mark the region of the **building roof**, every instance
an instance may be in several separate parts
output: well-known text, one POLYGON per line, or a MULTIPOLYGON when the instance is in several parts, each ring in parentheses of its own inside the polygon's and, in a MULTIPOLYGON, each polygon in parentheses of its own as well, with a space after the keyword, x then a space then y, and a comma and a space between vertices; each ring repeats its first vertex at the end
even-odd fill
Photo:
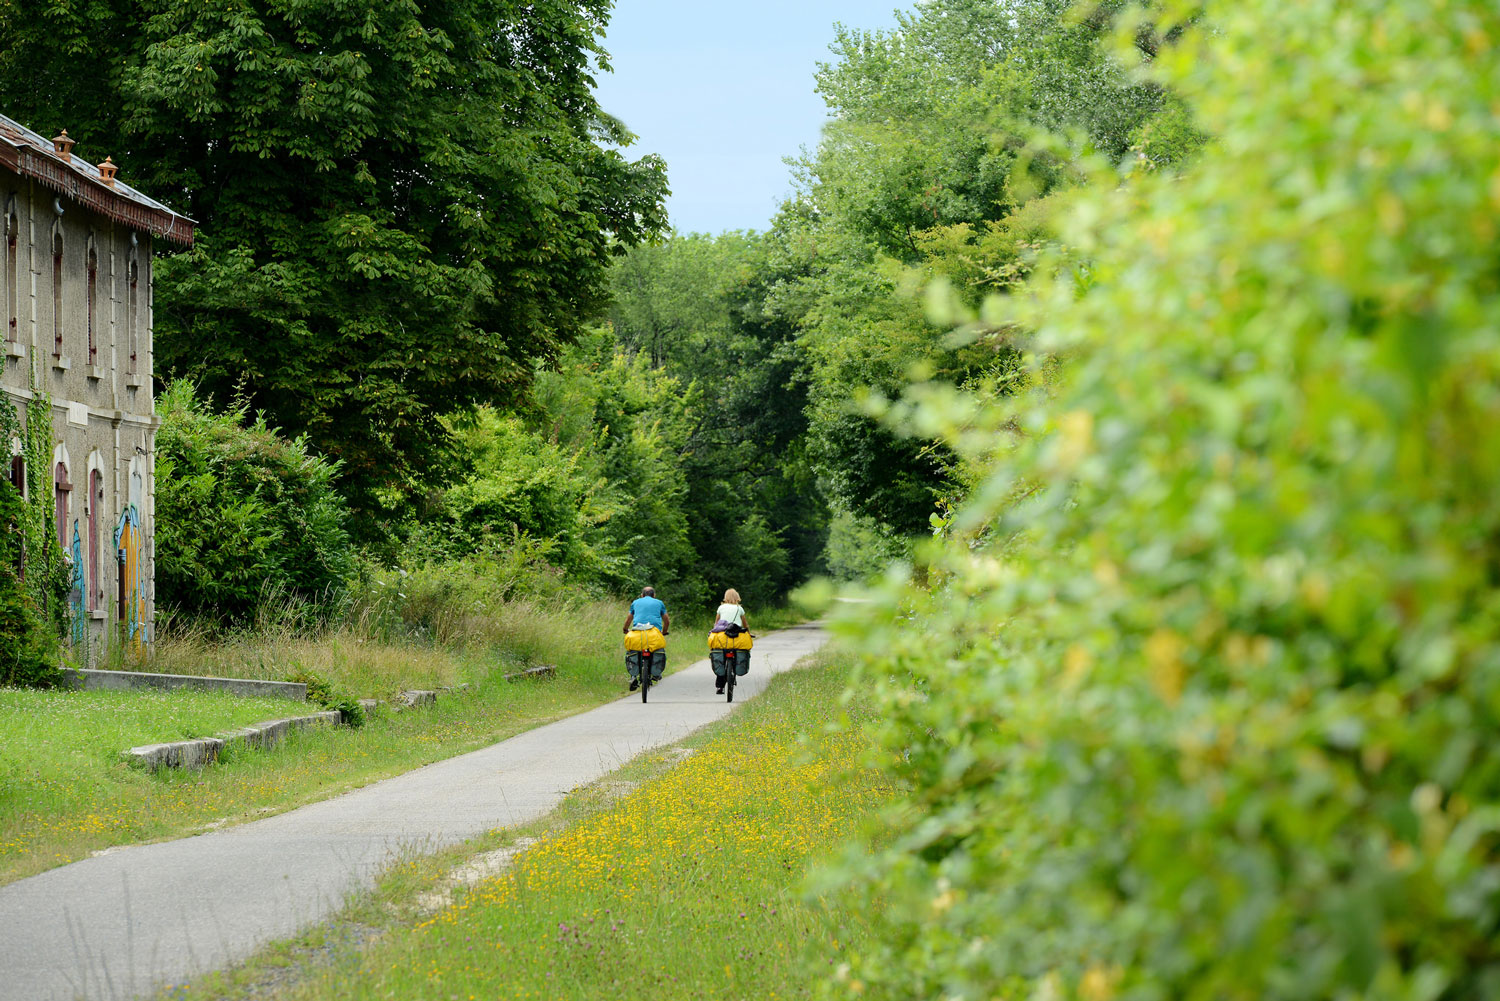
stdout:
POLYGON ((119 180, 108 183, 99 168, 76 154, 66 158, 57 152, 52 141, 0 113, 0 165, 21 176, 30 178, 113 220, 186 246, 192 246, 195 223, 119 180))

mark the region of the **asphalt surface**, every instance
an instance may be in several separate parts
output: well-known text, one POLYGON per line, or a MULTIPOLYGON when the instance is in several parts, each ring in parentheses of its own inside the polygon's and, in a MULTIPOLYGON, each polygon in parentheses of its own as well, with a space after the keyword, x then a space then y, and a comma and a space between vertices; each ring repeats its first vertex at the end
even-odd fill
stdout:
MULTIPOLYGON (((244 959, 269 942, 289 937, 336 912, 352 895, 371 886, 383 869, 414 852, 430 852, 494 829, 527 822, 551 811, 569 790, 607 774, 644 751, 674 742, 734 709, 714 692, 706 658, 654 685, 645 705, 637 694, 464 755, 274 817, 175 841, 119 848, 0 888, 0 1001, 124 1001, 244 959)), ((738 681, 735 706, 760 693, 768 680, 823 644, 825 632, 811 624, 757 638, 750 674, 738 681)))

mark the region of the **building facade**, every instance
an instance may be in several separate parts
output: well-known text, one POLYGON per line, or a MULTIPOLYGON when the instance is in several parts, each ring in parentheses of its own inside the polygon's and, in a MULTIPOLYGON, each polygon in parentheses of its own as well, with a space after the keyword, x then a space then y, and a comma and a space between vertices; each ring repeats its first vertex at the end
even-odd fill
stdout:
MULTIPOLYGON (((66 132, 50 140, 0 114, 0 322, 4 322, 0 396, 24 417, 33 398, 50 398, 52 504, 58 541, 70 562, 73 585, 70 598, 75 660, 94 663, 111 642, 149 643, 154 616, 154 444, 157 425, 152 384, 152 253, 157 243, 191 246, 194 223, 118 180, 111 160, 95 165, 76 153, 66 132)), ((25 495, 34 483, 19 441, 9 443, 9 478, 25 495)))

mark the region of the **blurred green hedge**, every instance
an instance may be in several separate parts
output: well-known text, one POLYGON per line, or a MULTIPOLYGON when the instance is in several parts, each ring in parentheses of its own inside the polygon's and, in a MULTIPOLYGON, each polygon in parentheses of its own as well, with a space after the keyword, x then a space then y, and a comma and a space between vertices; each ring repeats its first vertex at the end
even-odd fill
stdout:
POLYGON ((882 946, 856 957, 828 985, 832 995, 888 998, 1465 999, 1500 998, 1500 247, 1500 10, 1489 0, 1313 0, 1300 4, 1244 0, 1206 5, 1153 4, 1161 46, 1148 72, 1183 95, 1213 142, 1185 175, 1108 176, 1072 203, 1067 256, 991 317, 1033 330, 1029 356, 1047 387, 1011 401, 929 392, 915 419, 973 454, 1004 452, 929 558, 937 587, 893 590, 881 618, 858 629, 885 719, 883 765, 912 786, 893 844, 854 869, 883 916, 882 946))

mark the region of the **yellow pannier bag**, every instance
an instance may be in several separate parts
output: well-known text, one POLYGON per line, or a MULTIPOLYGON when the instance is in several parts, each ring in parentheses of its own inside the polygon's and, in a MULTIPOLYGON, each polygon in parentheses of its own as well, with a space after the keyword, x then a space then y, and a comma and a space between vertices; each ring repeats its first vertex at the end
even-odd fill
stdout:
POLYGON ((628 631, 625 635, 624 642, 626 651, 631 652, 663 650, 666 646, 666 639, 660 630, 653 627, 646 629, 628 631))
POLYGON ((709 649, 725 649, 748 650, 752 649, 753 640, 751 634, 747 631, 742 631, 737 637, 731 638, 725 632, 713 632, 709 633, 708 645, 709 649))

